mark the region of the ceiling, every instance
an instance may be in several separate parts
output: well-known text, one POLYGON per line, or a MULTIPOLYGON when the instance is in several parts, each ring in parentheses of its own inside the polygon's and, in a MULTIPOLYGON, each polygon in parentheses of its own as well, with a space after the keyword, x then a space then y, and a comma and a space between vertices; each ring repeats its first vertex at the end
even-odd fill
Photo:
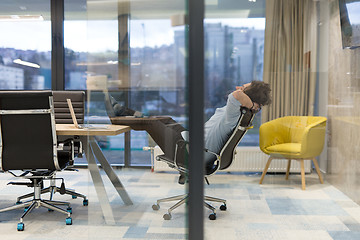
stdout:
MULTIPOLYGON (((185 8, 186 4, 185 0, 97 0, 64 0, 65 4, 65 19, 70 20, 98 19, 105 20, 117 19, 118 14, 130 13, 132 19, 165 19, 177 14, 183 14, 186 12, 185 8)), ((205 0, 205 14, 206 18, 228 18, 251 17, 265 17, 265 0, 205 0)), ((50 0, 1 0, 0 5, 0 15, 23 15, 27 14, 34 15, 42 15, 46 20, 50 20, 50 0)))

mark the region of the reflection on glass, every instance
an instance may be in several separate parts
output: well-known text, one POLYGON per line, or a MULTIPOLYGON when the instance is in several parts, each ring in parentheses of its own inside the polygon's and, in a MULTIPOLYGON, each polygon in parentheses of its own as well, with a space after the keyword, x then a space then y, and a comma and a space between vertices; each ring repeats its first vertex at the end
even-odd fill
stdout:
MULTIPOLYGON (((233 18, 229 19, 225 18, 211 18, 205 19, 204 31, 205 37, 205 110, 206 118, 210 118, 214 113, 216 108, 224 106, 226 103, 227 95, 231 92, 235 90, 235 86, 241 86, 254 80, 262 80, 263 69, 265 18, 233 18)), ((254 129, 249 130, 240 144, 242 146, 258 146, 259 138, 258 132, 261 122, 261 115, 259 112, 253 120, 254 129)))
POLYGON ((50 1, 46 0, 36 2, 36 11, 32 10, 32 3, 25 1, 10 1, 12 3, 0 2, 0 8, 2 11, 0 21, 0 30, 1 34, 0 45, 0 89, 7 90, 38 90, 51 88, 51 33, 50 10, 50 1), (36 34, 33 33, 36 28, 36 34))
MULTIPOLYGON (((169 115, 178 121, 183 123, 185 119, 184 115, 185 107, 185 71, 184 26, 172 26, 170 19, 126 19, 129 30, 129 54, 122 57, 121 53, 118 32, 121 32, 124 23, 115 16, 108 15, 100 17, 100 19, 88 19, 88 15, 84 14, 81 19, 71 13, 70 2, 65 1, 64 41, 65 45, 65 90, 71 90, 80 89, 89 91, 89 77, 106 76, 106 88, 110 93, 121 105, 127 105, 135 110, 140 111, 146 116, 163 115, 169 115), (128 68, 130 72, 128 82, 124 76, 124 68, 128 68)), ((150 165, 149 152, 143 152, 143 146, 149 146, 149 138, 145 132, 131 132, 132 165, 150 165)), ((88 104, 89 118, 96 116, 98 121, 109 121, 105 110, 103 92, 95 88, 91 93, 91 100, 88 104)), ((113 163, 123 163, 113 152, 124 151, 123 135, 100 140, 103 150, 108 153, 110 158, 113 158, 113 163)), ((89 6, 81 8, 85 11, 89 6)), ((98 85, 98 80, 93 82, 98 85)))

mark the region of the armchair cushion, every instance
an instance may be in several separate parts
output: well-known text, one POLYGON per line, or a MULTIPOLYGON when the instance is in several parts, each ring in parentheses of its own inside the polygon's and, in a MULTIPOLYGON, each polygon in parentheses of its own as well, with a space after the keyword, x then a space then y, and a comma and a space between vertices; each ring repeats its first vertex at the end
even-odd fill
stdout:
POLYGON ((266 150, 271 153, 288 154, 299 154, 301 151, 301 144, 299 143, 284 143, 282 144, 278 144, 267 147, 266 150))

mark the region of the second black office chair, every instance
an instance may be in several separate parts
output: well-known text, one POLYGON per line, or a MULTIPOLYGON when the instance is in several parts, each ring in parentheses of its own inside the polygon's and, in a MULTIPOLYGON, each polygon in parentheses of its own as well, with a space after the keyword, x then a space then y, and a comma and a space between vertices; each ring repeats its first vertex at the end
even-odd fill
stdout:
MULTIPOLYGON (((229 167, 232 163, 236 152, 236 148, 246 133, 252 126, 252 121, 256 112, 243 107, 240 109, 238 122, 232 133, 219 154, 213 153, 206 149, 204 150, 215 155, 216 160, 213 166, 206 168, 205 176, 213 175, 217 170, 223 170, 229 167)), ((157 160, 165 162, 172 168, 176 168, 181 173, 186 175, 188 171, 185 160, 187 157, 187 143, 184 141, 179 141, 176 146, 175 159, 168 158, 166 155, 161 155, 157 156, 157 160)), ((166 220, 171 220, 171 212, 178 207, 186 202, 188 198, 188 194, 183 194, 181 195, 160 199, 152 206, 153 210, 160 210, 160 202, 179 201, 167 210, 169 211, 162 216, 166 220)), ((222 203, 220 210, 224 211, 227 209, 226 200, 209 196, 204 196, 204 205, 213 212, 209 216, 210 220, 216 220, 216 209, 207 201, 222 203)), ((208 182, 206 176, 205 180, 208 182)))

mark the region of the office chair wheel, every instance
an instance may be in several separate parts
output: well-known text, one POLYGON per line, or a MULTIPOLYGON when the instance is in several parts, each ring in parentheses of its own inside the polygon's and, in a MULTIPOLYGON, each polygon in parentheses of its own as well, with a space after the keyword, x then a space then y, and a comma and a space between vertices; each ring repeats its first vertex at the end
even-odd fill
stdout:
POLYGON ((72 209, 73 208, 69 207, 67 209, 67 213, 68 211, 71 215, 72 213, 72 209))
POLYGON ((171 218, 171 214, 169 213, 167 213, 163 215, 164 220, 170 220, 171 218))
POLYGON ((160 205, 158 204, 153 204, 152 207, 153 210, 159 210, 160 209, 160 205))
POLYGON ((213 213, 209 215, 209 219, 212 220, 216 220, 216 215, 217 214, 213 213))
POLYGON ((48 212, 54 212, 54 210, 52 209, 48 209, 48 212))
POLYGON ((77 197, 78 196, 72 195, 72 199, 76 199, 77 197))
POLYGON ((227 210, 227 208, 226 204, 224 204, 220 206, 220 210, 225 211, 227 210))
POLYGON ((25 213, 29 208, 30 207, 25 207, 24 210, 25 213))
POLYGON ((88 206, 88 201, 89 200, 85 199, 83 201, 83 206, 88 206))
POLYGON ((17 224, 17 230, 20 231, 24 231, 24 225, 25 227, 24 223, 21 223, 21 222, 17 224))
POLYGON ((66 218, 66 225, 72 225, 72 219, 73 218, 70 217, 66 218))

